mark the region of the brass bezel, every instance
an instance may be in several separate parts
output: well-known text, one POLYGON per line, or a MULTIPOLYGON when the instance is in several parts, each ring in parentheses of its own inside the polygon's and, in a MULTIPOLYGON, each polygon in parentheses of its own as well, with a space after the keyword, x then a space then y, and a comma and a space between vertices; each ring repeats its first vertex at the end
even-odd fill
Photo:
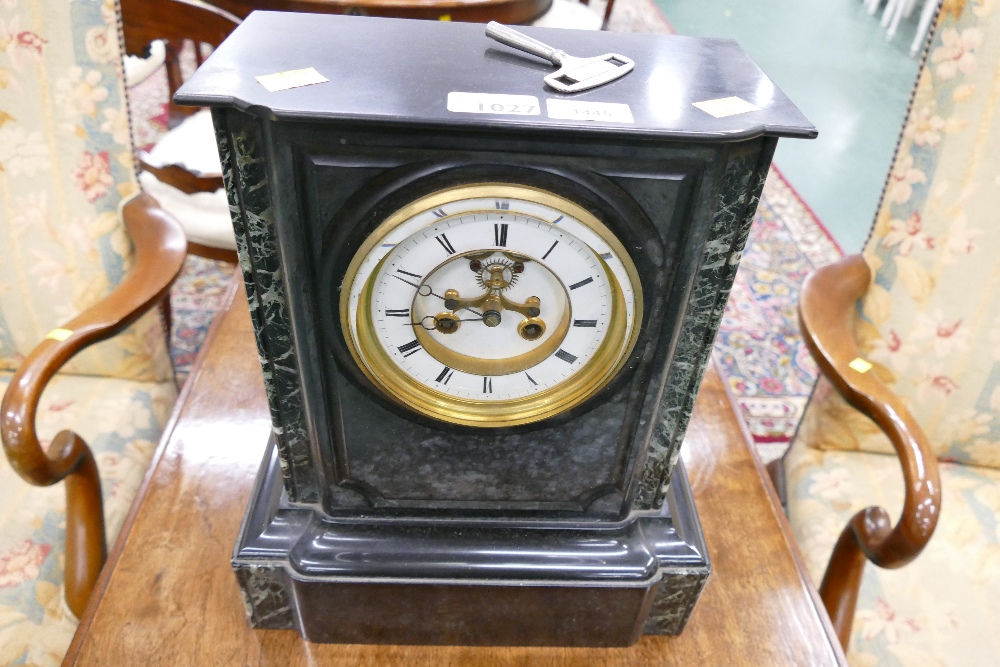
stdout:
MULTIPOLYGON (((505 183, 481 183, 447 188, 418 199, 392 214, 372 232, 355 254, 345 274, 340 303, 341 325, 348 348, 359 368, 373 384, 397 402, 422 415, 454 424, 477 427, 509 427, 532 423, 557 415, 582 403, 609 383, 626 362, 638 338, 643 311, 642 289, 638 274, 628 253, 611 231, 590 212, 569 200, 548 191, 528 186, 505 183), (439 208, 451 202, 478 198, 497 198, 526 201, 547 206, 574 218, 601 238, 620 260, 631 283, 635 297, 632 329, 628 331, 624 294, 614 273, 600 257, 612 294, 612 316, 607 333, 594 356, 579 370, 562 383, 533 395, 504 401, 485 401, 455 397, 432 389, 414 379, 399 367, 378 342, 371 316, 371 293, 378 266, 370 273, 360 295, 355 321, 358 340, 365 350, 358 349, 351 331, 350 295, 361 264, 389 233, 420 213, 439 208)), ((455 216, 469 215, 469 211, 463 211, 455 216)))

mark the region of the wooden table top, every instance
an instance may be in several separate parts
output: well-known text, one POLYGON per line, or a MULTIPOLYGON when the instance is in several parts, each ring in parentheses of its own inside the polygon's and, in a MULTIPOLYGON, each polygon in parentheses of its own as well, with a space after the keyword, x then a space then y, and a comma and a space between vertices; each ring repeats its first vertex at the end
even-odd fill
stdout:
POLYGON ((682 450, 714 570, 686 629, 679 637, 644 637, 634 647, 621 649, 376 646, 309 644, 292 631, 254 631, 247 623, 237 582, 230 568, 231 552, 267 439, 270 423, 242 285, 234 280, 226 311, 217 321, 177 405, 144 484, 112 553, 64 663, 70 665, 312 665, 317 664, 390 665, 669 665, 712 664, 761 666, 846 664, 827 619, 786 535, 784 516, 773 505, 759 464, 746 444, 717 372, 708 370, 682 450))

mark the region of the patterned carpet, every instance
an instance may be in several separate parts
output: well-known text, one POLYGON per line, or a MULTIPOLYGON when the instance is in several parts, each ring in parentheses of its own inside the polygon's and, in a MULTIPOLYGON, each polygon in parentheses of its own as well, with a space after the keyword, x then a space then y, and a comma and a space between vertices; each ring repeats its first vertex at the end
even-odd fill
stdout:
POLYGON ((713 358, 748 433, 765 463, 783 454, 795 430, 818 374, 799 332, 796 309, 801 284, 810 271, 841 258, 843 252, 776 168, 771 168, 716 341, 713 358))
MULTIPOLYGON (((818 220, 776 170, 771 170, 712 355, 747 431, 765 462, 782 454, 793 433, 818 373, 799 335, 795 308, 801 283, 810 270, 838 259, 842 253, 818 220)), ((170 295, 173 317, 172 354, 179 382, 185 381, 214 317, 233 272, 233 266, 190 256, 170 295)), ((165 103, 167 95, 165 71, 162 67, 150 77, 130 88, 131 107, 136 145, 149 147, 166 129, 165 103)), ((610 24, 611 31, 673 33, 671 26, 651 0, 617 0, 610 24)))
POLYGON ((171 289, 170 299, 172 320, 171 354, 179 386, 185 382, 215 316, 221 307, 226 289, 236 269, 233 265, 188 255, 180 276, 171 289))

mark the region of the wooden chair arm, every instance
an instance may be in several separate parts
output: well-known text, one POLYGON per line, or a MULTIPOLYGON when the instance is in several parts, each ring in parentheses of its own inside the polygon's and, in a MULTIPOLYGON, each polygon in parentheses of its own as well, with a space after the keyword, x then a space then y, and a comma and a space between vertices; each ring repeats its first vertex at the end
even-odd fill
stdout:
POLYGON ((66 597, 72 611, 79 616, 83 611, 106 556, 101 488, 96 463, 88 446, 76 433, 67 430, 55 435, 47 454, 39 442, 35 427, 37 407, 44 388, 57 371, 79 351, 124 329, 163 298, 179 272, 186 254, 186 241, 179 223, 159 208, 152 197, 142 194, 124 206, 124 221, 136 250, 134 267, 118 287, 102 300, 76 317, 60 330, 66 337, 55 335, 47 338, 36 346, 15 373, 0 405, 0 437, 13 469, 30 484, 46 486, 65 480, 67 500, 66 538, 66 597))
POLYGON ((861 355, 854 336, 857 300, 865 294, 871 281, 871 272, 862 255, 853 255, 813 273, 804 283, 799 308, 800 324, 805 341, 820 369, 847 402, 873 419, 889 438, 901 462, 905 488, 904 508, 894 527, 886 510, 880 507, 868 507, 852 517, 836 544, 820 588, 820 593, 844 649, 848 644, 865 558, 884 568, 898 568, 913 560, 924 548, 933 534, 940 514, 941 490, 937 461, 922 430, 900 399, 875 374, 856 370, 849 365, 861 355))
POLYGON ((190 194, 202 192, 215 192, 223 187, 223 179, 221 174, 205 175, 176 164, 154 166, 146 152, 139 151, 139 163, 142 170, 150 173, 161 182, 169 185, 186 194, 190 194))

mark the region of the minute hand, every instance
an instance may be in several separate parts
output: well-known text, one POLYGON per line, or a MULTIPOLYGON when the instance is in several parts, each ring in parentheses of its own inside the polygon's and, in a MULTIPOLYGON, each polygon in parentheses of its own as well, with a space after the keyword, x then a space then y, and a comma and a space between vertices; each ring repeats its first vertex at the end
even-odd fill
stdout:
MULTIPOLYGON (((483 317, 483 313, 473 308, 466 306, 462 306, 453 310, 466 310, 476 315, 481 318, 483 317)), ((434 292, 432 288, 428 285, 425 284, 420 286, 421 289, 425 287, 431 291, 426 295, 434 296, 446 302, 446 298, 434 292)), ((418 288, 418 293, 420 291, 418 288)))

